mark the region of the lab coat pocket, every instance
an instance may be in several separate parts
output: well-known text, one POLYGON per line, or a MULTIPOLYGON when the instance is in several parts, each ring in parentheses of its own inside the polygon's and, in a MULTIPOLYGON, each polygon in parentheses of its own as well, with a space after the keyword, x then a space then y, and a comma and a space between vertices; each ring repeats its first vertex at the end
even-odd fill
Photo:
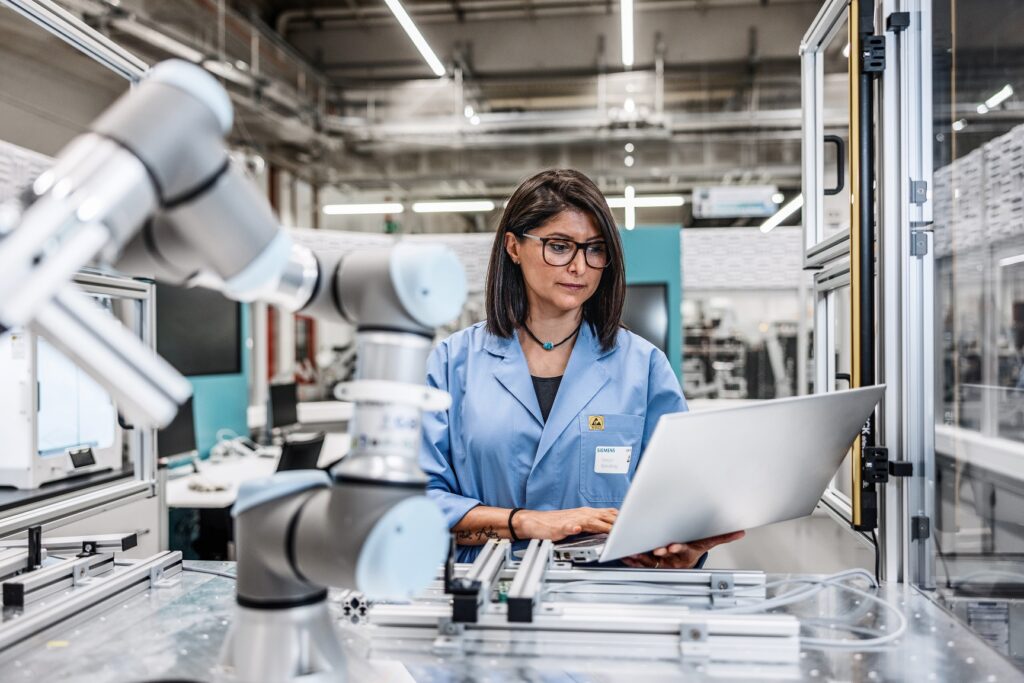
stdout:
POLYGON ((581 437, 580 464, 580 495, 591 504, 620 504, 624 498, 639 459, 643 432, 644 418, 637 415, 585 413, 578 418, 581 437))

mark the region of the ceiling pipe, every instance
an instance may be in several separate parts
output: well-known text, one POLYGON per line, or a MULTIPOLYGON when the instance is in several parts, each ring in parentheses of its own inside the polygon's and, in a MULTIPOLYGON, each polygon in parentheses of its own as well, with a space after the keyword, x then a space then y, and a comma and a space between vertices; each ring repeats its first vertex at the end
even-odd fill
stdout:
MULTIPOLYGON (((528 17, 531 11, 535 17, 589 14, 606 14, 607 5, 586 0, 534 0, 527 9, 519 0, 469 0, 458 3, 466 22, 517 17, 528 17)), ((361 7, 358 11, 351 8, 313 8, 298 10, 286 10, 279 15, 275 24, 278 34, 285 38, 293 23, 301 21, 316 22, 321 25, 325 22, 352 22, 364 26, 372 24, 385 24, 391 15, 387 8, 382 6, 361 7)), ((706 10, 763 6, 763 0, 717 0, 713 4, 703 0, 671 0, 664 2, 636 0, 634 12, 685 10, 706 10)), ((433 2, 410 5, 410 13, 418 22, 431 23, 437 21, 457 21, 450 2, 433 2)), ((772 6, 786 5, 819 4, 808 0, 772 0, 772 6)))

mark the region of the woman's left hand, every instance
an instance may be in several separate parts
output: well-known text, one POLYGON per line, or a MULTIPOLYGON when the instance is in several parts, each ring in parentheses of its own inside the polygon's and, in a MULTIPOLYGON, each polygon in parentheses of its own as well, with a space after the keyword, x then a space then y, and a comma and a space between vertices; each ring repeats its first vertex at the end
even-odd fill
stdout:
POLYGON ((648 553, 644 553, 623 558, 623 563, 633 568, 646 568, 689 569, 694 567, 704 553, 719 545, 741 539, 746 534, 743 530, 687 543, 674 543, 664 547, 658 548, 648 553))

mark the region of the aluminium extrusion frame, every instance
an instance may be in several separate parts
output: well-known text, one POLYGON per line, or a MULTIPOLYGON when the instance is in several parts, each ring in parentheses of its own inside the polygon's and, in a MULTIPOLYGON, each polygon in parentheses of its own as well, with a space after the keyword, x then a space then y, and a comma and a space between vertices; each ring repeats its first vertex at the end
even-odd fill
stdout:
MULTIPOLYGON (((932 186, 932 0, 883 0, 882 9, 909 12, 911 25, 896 36, 896 57, 900 68, 896 76, 898 113, 890 119, 883 117, 883 134, 890 130, 900 135, 898 163, 883 166, 883 187, 894 191, 899 220, 886 226, 899 242, 899 308, 886 311, 885 323, 891 326, 894 345, 898 343, 903 363, 890 373, 901 389, 899 410, 892 417, 893 428, 903 427, 893 440, 886 435, 890 447, 899 443, 901 459, 914 463, 913 477, 900 483, 901 492, 890 486, 883 503, 898 513, 900 537, 887 540, 883 549, 894 558, 883 557, 887 577, 909 579, 924 588, 934 588, 934 541, 931 534, 916 539, 910 530, 913 517, 924 516, 934 528, 935 512, 934 306, 934 246, 931 228, 933 205, 928 191, 923 197, 911 192, 922 183, 932 186)), ((887 326, 886 343, 890 343, 887 326)))
MULTIPOLYGON (((802 161, 803 235, 802 257, 805 270, 816 270, 814 281, 814 384, 816 394, 836 391, 836 354, 838 343, 835 332, 836 312, 839 289, 850 286, 850 233, 842 232, 826 237, 824 229, 824 137, 825 123, 824 100, 824 54, 827 47, 840 33, 849 15, 850 0, 828 0, 823 5, 805 34, 800 45, 803 127, 802 161)), ((834 484, 834 480, 823 496, 825 507, 832 515, 843 517, 846 524, 852 523, 852 502, 834 484)))
POLYGON ((116 567, 112 576, 78 586, 67 594, 51 601, 45 606, 34 607, 30 605, 25 611, 0 623, 0 652, 16 647, 31 648, 37 638, 56 626, 70 627, 88 620, 95 615, 108 609, 112 602, 124 602, 132 597, 159 585, 162 581, 172 578, 182 571, 182 557, 179 551, 165 551, 140 561, 131 563, 130 567, 116 567))
POLYGON ((824 84, 823 54, 827 46, 840 32, 850 0, 829 0, 822 7, 802 39, 799 50, 802 74, 802 105, 803 121, 802 160, 803 228, 804 237, 803 260, 805 270, 821 268, 827 261, 826 254, 834 247, 848 241, 849 236, 840 234, 826 239, 824 233, 824 142, 825 114, 823 98, 824 84))
POLYGON ((113 571, 115 566, 113 553, 102 553, 81 557, 77 557, 59 560, 55 564, 30 571, 2 583, 3 608, 16 608, 23 609, 31 604, 63 591, 85 583, 89 578, 103 576, 113 571))
POLYGON ((751 664, 793 664, 799 660, 799 620, 791 615, 718 614, 707 608, 713 605, 734 605, 741 601, 755 604, 766 597, 765 574, 756 571, 648 570, 605 568, 574 568, 567 562, 552 562, 552 542, 532 541, 521 562, 504 564, 504 542, 490 542, 490 548, 471 566, 460 565, 458 572, 477 581, 491 581, 495 587, 511 580, 506 601, 492 601, 489 591, 471 620, 457 619, 457 598, 450 603, 430 594, 406 604, 385 603, 370 605, 365 623, 369 625, 368 636, 382 641, 431 638, 436 653, 465 653, 505 634, 525 647, 524 652, 535 652, 539 641, 554 640, 567 650, 586 642, 585 635, 651 639, 647 645, 659 658, 751 664), (562 586, 576 583, 595 587, 584 602, 550 597, 562 586), (634 591, 638 584, 646 587, 650 596, 666 597, 676 602, 636 603, 636 598, 645 596, 634 591))
MULTIPOLYGON (((879 495, 879 539, 882 579, 912 581, 925 588, 934 586, 934 542, 929 535, 919 538, 911 531, 912 517, 934 518, 934 350, 932 296, 934 285, 934 259, 931 234, 932 204, 929 194, 918 190, 930 184, 932 171, 931 126, 931 0, 879 0, 874 4, 879 31, 885 38, 887 60, 878 85, 878 150, 877 169, 878 233, 878 376, 890 388, 878 411, 877 433, 889 450, 889 460, 913 463, 913 477, 893 479, 879 495), (887 21, 895 12, 907 12, 911 24, 902 30, 892 30, 887 21)), ((818 391, 834 391, 836 340, 834 336, 836 290, 849 284, 849 264, 842 262, 850 247, 849 235, 839 234, 824 239, 821 225, 823 149, 821 48, 836 35, 849 0, 833 0, 824 5, 805 36, 801 48, 804 111, 803 184, 805 200, 805 268, 820 269, 815 278, 816 375, 818 391)), ((821 499, 829 513, 847 523, 854 523, 855 502, 832 485, 821 499)))

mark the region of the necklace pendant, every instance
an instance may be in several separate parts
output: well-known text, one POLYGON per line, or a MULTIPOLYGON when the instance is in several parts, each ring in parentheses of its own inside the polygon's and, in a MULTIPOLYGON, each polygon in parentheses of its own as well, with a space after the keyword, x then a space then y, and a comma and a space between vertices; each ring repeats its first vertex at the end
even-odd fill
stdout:
POLYGON ((545 342, 543 345, 544 350, 548 351, 552 350, 554 345, 550 342, 545 342))

